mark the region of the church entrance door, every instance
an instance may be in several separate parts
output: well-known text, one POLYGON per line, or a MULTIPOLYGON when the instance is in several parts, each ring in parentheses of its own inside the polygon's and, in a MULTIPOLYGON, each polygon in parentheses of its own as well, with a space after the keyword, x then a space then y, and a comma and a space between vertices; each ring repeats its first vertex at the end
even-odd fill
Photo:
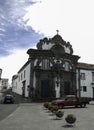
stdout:
POLYGON ((41 96, 42 98, 46 98, 50 97, 50 80, 42 80, 41 83, 41 96))
POLYGON ((70 95, 70 88, 71 90, 70 86, 70 82, 66 81, 64 83, 64 95, 70 95))

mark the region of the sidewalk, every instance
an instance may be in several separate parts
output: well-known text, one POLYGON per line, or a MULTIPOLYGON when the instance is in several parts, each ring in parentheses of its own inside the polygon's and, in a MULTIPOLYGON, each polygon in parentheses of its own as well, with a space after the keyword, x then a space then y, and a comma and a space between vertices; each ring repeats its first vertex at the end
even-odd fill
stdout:
POLYGON ((94 105, 88 105, 87 108, 75 108, 63 109, 64 111, 64 117, 60 120, 56 120, 56 117, 54 116, 52 116, 52 114, 46 110, 44 108, 42 103, 24 103, 25 104, 20 104, 20 105, 16 110, 15 112, 10 115, 5 119, 0 122, 0 130, 67 130, 65 129, 72 130, 93 130, 94 128, 94 105), (66 115, 70 113, 76 114, 77 120, 74 126, 68 127, 67 126, 65 120, 66 115))
POLYGON ((0 100, 1 102, 2 98, 3 95, 0 91, 0 100))

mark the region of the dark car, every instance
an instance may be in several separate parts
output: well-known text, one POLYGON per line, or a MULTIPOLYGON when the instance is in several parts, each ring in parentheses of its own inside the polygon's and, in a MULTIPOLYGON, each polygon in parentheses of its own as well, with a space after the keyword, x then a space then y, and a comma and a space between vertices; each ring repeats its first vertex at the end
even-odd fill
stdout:
POLYGON ((14 103, 14 99, 13 95, 10 94, 6 94, 4 97, 3 103, 14 103))

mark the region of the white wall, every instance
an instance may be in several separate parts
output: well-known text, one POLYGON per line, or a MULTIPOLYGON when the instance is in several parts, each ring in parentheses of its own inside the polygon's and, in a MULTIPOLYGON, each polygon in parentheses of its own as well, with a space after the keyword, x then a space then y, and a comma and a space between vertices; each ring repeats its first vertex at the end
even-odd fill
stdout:
POLYGON ((21 95, 22 95, 22 86, 23 86, 22 82, 25 81, 26 81, 25 88, 25 97, 28 97, 27 85, 28 87, 30 80, 30 64, 29 64, 19 73, 18 74, 18 78, 13 81, 13 91, 21 95), (25 78, 24 75, 24 70, 25 72, 25 78), (21 77, 22 74, 22 79, 21 77))
POLYGON ((59 81, 58 88, 56 83, 57 79, 56 76, 54 80, 55 82, 55 86, 56 94, 56 98, 60 98, 60 79, 59 81))
POLYGON ((81 70, 81 73, 85 73, 86 79, 85 80, 81 80, 81 86, 86 86, 87 88, 87 92, 83 92, 83 87, 81 91, 81 96, 90 97, 92 97, 92 84, 91 86, 92 80, 92 72, 89 70, 81 70))
MULTIPOLYGON (((83 80, 80 78, 80 83, 81 89, 80 93, 81 97, 91 97, 92 99, 93 95, 92 88, 91 82, 92 84, 92 72, 93 71, 89 70, 80 69, 80 76, 81 74, 81 73, 85 73, 85 78, 87 79, 83 80), (87 87, 87 91, 85 93, 83 90, 83 86, 86 86, 87 87)), ((77 90, 78 88, 78 71, 77 69, 77 73, 76 77, 77 75, 77 81, 76 79, 77 85, 77 90)))

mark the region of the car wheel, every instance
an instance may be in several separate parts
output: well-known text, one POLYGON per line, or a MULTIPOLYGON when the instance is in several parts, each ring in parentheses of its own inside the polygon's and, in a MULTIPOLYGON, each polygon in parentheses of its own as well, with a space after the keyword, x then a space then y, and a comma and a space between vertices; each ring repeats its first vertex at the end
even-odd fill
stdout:
POLYGON ((75 108, 78 108, 78 105, 75 105, 75 108))
POLYGON ((86 107, 86 104, 82 104, 80 105, 82 108, 86 107))

